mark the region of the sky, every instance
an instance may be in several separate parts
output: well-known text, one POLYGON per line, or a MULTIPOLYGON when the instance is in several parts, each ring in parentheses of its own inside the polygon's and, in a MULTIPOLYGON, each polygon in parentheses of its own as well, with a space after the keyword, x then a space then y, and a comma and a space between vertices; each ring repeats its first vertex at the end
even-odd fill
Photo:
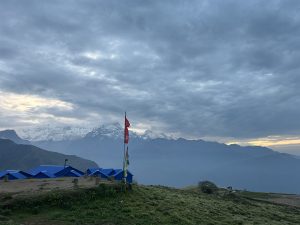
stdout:
POLYGON ((296 0, 243 1, 229 0, 144 0, 109 1, 101 0, 73 0, 55 1, 35 0, 25 1, 1 0, 0 8, 0 129, 20 129, 48 124, 86 126, 121 121, 126 110, 132 124, 132 129, 141 132, 148 129, 158 133, 193 139, 201 138, 220 142, 269 146, 300 154, 300 13, 300 1, 296 0))

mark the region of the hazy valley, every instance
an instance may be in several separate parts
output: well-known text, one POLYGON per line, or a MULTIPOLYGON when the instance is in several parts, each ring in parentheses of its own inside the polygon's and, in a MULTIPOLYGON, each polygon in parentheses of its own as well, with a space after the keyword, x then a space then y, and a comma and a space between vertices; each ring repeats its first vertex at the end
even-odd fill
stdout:
MULTIPOLYGON (((300 159, 292 155, 277 152, 265 147, 243 147, 236 145, 228 145, 200 140, 194 140, 162 138, 155 138, 144 135, 138 135, 132 132, 129 149, 130 161, 130 165, 129 169, 135 174, 134 179, 143 184, 157 184, 178 187, 182 187, 194 184, 201 180, 211 180, 222 187, 232 186, 239 189, 246 189, 254 191, 279 192, 292 193, 300 193, 300 159)), ((112 125, 102 126, 89 132, 81 137, 59 140, 31 141, 31 144, 44 149, 70 155, 74 155, 95 161, 100 167, 113 168, 122 168, 122 162, 123 130, 119 124, 110 124, 112 125)), ((25 141, 17 137, 11 137, 15 142, 24 143, 25 141)))

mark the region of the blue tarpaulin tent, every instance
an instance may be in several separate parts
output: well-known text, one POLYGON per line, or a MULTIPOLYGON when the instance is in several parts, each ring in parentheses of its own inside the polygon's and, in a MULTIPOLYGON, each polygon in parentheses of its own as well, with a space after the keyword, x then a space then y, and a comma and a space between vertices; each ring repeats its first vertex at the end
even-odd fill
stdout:
POLYGON ((62 166, 48 165, 41 165, 37 167, 29 170, 28 173, 32 174, 34 176, 40 172, 46 172, 54 175, 55 174, 64 169, 66 167, 62 166))
MULTIPOLYGON (((91 176, 96 175, 96 176, 100 176, 102 178, 114 177, 116 181, 117 180, 122 180, 124 176, 123 170, 121 169, 112 169, 94 168, 90 168, 87 170, 87 174, 91 176)), ((133 174, 128 171, 127 172, 127 179, 126 179, 128 183, 132 183, 133 175, 133 174)))
POLYGON ((41 165, 37 167, 30 170, 29 171, 29 172, 33 177, 40 178, 37 176, 36 175, 42 172, 44 174, 40 174, 40 176, 44 176, 61 177, 79 177, 83 175, 84 173, 81 171, 77 169, 70 166, 65 166, 67 167, 62 166, 52 165, 41 165))
POLYGON ((99 176, 99 177, 107 179, 109 177, 100 170, 97 170, 95 171, 89 175, 92 176, 99 176))
POLYGON ((99 174, 97 175, 101 174, 106 178, 110 176, 114 173, 115 170, 111 168, 107 169, 99 168, 90 168, 87 170, 87 174, 90 175, 94 175, 99 174))
POLYGON ((7 176, 9 180, 23 179, 30 178, 31 176, 31 175, 23 171, 17 170, 5 170, 0 172, 0 179, 3 179, 7 176))
POLYGON ((84 174, 82 172, 80 173, 76 170, 72 170, 68 171, 68 172, 64 174, 64 176, 71 177, 80 177, 84 174))
POLYGON ((46 171, 41 171, 39 172, 32 177, 34 178, 55 178, 55 175, 52 174, 46 171))
POLYGON ((87 170, 87 175, 89 175, 97 171, 102 170, 102 168, 90 168, 88 169, 87 170))
POLYGON ((110 168, 111 169, 101 169, 101 172, 108 176, 110 176, 114 173, 114 169, 110 168))
MULTIPOLYGON (((124 176, 124 171, 121 169, 116 169, 114 174, 111 175, 116 179, 114 180, 123 180, 124 176)), ((131 172, 127 171, 127 175, 126 180, 128 183, 132 183, 133 178, 133 174, 131 172)))

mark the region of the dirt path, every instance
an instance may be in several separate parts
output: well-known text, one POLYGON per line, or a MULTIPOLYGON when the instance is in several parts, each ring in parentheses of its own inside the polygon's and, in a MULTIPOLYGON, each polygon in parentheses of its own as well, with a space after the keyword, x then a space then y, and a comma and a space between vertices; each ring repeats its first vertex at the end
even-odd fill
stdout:
POLYGON ((298 195, 278 195, 277 197, 269 199, 268 200, 275 203, 287 205, 293 206, 300 207, 300 196, 298 195))

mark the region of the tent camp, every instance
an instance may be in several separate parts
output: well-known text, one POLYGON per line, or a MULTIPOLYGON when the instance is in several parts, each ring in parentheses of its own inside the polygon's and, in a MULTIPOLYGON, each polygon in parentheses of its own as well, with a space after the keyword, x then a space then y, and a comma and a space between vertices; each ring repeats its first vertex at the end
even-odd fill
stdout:
MULTIPOLYGON (((26 172, 18 170, 5 170, 0 172, 0 180, 6 177, 10 180, 24 179, 29 178, 44 178, 67 177, 80 177, 84 175, 84 173, 77 169, 70 166, 48 165, 41 165, 26 172)), ((86 171, 89 176, 97 176, 106 179, 112 177, 116 180, 120 181, 124 178, 124 173, 122 169, 116 169, 108 168, 110 169, 96 168, 90 168, 86 171)), ((127 171, 127 182, 132 183, 133 174, 127 171)))

